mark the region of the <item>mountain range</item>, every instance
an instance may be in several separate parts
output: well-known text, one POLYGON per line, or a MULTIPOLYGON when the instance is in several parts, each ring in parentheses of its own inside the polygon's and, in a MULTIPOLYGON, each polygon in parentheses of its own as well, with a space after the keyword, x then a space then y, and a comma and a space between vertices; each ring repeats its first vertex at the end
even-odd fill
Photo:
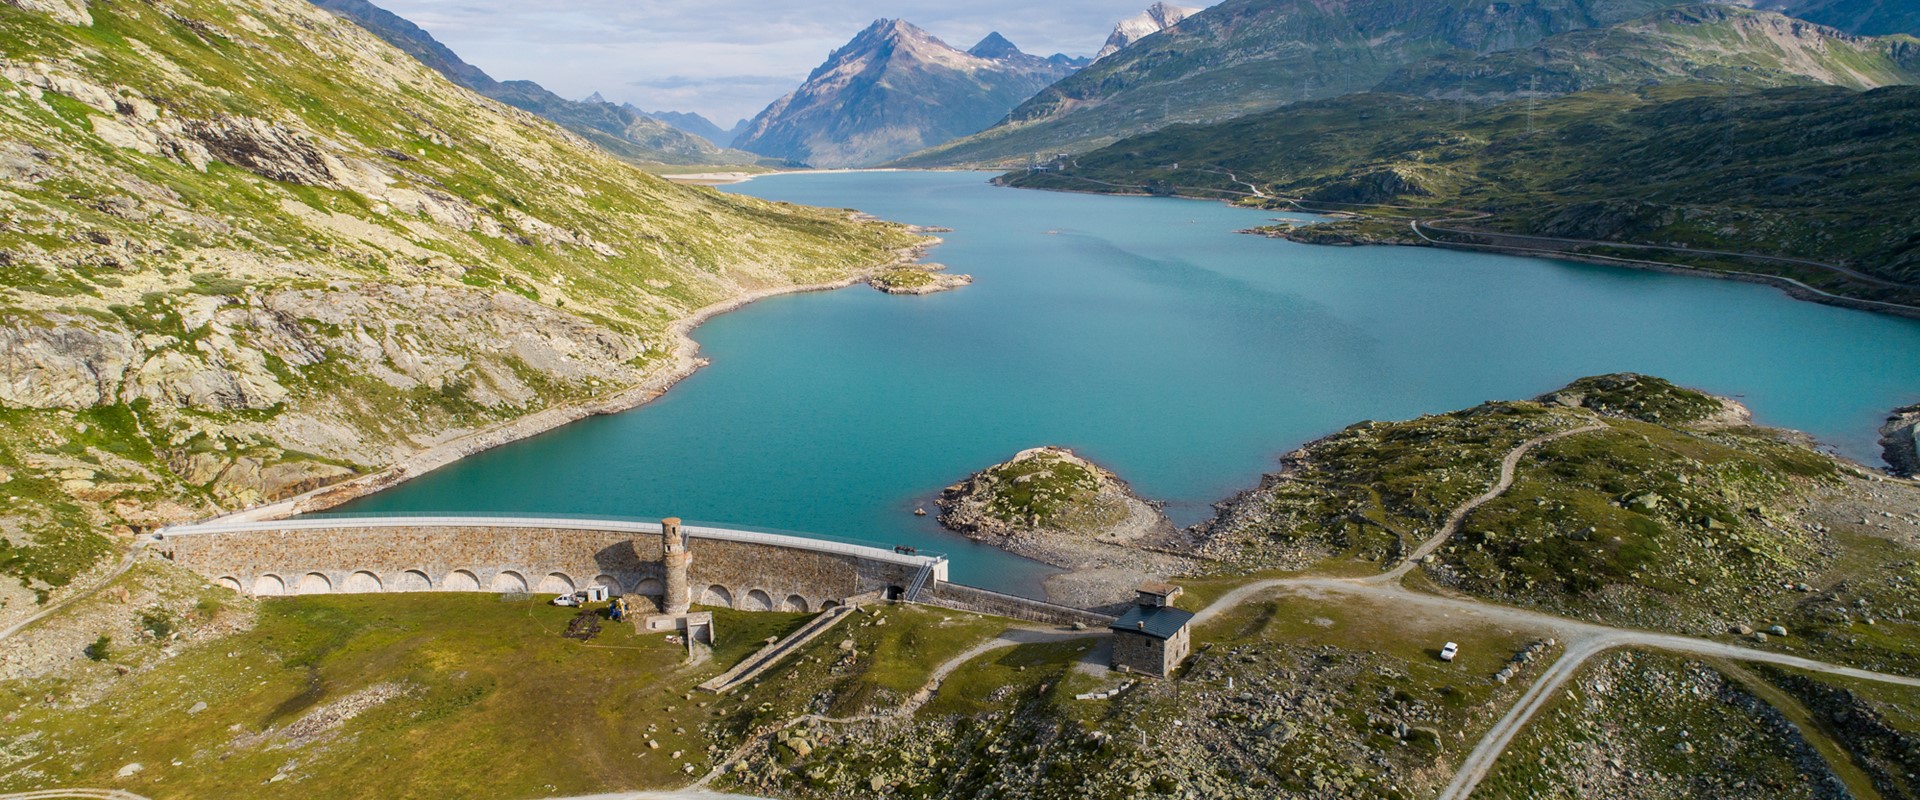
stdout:
POLYGON ((737 120, 731 129, 722 129, 717 123, 698 113, 667 111, 645 111, 631 104, 622 104, 629 110, 666 123, 684 132, 698 136, 720 147, 731 147, 732 143, 747 126, 750 120, 744 119, 737 120))
POLYGON ((499 81, 463 59, 416 24, 365 0, 311 0, 314 4, 351 21, 438 72, 456 84, 506 104, 551 119, 623 159, 645 163, 739 165, 756 163, 756 157, 735 151, 729 151, 711 141, 643 113, 604 102, 587 102, 568 100, 531 81, 499 81))
POLYGON ((1676 3, 1671 0, 1536 0, 1494 4, 1473 0, 1226 0, 1096 63, 1027 100, 991 129, 901 160, 902 167, 1024 162, 1038 154, 1082 152, 1175 122, 1204 123, 1260 112, 1291 102, 1366 90, 1398 68, 1431 56, 1460 51, 1480 53, 1522 47, 1555 34, 1621 22, 1676 3))
POLYGON ((833 53, 797 90, 775 101, 751 121, 734 143, 738 148, 769 157, 788 159, 819 167, 847 167, 873 165, 985 129, 1029 97, 1078 69, 1086 62, 1062 56, 1043 58, 1024 53, 996 32, 963 52, 904 20, 880 19, 833 53))
MULTIPOLYGON (((1519 50, 1430 60, 1391 75, 1382 85, 1403 93, 1371 92, 1307 102, 1212 125, 1174 125, 1074 157, 1061 168, 1010 174, 1005 182, 1031 188, 1292 198, 1366 212, 1374 205, 1422 206, 1488 215, 1470 228, 1581 240, 1752 253, 1841 264, 1849 272, 1746 259, 1731 268, 1789 277, 1839 295, 1897 302, 1920 301, 1920 216, 1920 160, 1920 41, 1906 35, 1871 39, 1772 13, 1711 4, 1664 10, 1609 28, 1565 33, 1519 50)), ((1319 240, 1418 241, 1401 218, 1364 222, 1287 233, 1319 240)))

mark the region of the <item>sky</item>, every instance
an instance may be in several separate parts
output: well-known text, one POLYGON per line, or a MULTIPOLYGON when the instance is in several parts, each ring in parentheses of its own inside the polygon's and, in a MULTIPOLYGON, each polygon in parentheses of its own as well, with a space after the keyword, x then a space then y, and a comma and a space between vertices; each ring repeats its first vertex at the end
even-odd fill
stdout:
MULTIPOLYGON (((532 79, 563 96, 578 99, 597 91, 613 102, 630 102, 647 110, 696 111, 727 127, 797 87, 827 55, 877 18, 903 18, 964 50, 996 29, 1027 53, 1093 55, 1118 21, 1143 11, 1153 0, 689 0, 547 0, 538 3, 504 0, 373 0, 377 4, 416 23, 466 59, 499 80, 532 79)), ((1195 0, 1184 5, 1203 6, 1211 2, 1195 0)))

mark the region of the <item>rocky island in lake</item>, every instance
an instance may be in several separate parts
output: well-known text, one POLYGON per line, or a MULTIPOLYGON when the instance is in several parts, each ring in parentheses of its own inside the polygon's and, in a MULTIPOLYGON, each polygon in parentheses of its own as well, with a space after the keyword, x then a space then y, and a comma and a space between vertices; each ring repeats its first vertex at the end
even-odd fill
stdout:
POLYGON ((1063 448, 1050 446, 1026 450, 947 488, 939 499, 941 523, 949 529, 1068 571, 1046 579, 1047 598, 1061 604, 1089 608, 1124 604, 1143 580, 1161 580, 1192 568, 1192 561, 1170 551, 1180 535, 1155 503, 1139 498, 1117 475, 1063 448))
POLYGON ((972 284, 973 278, 969 275, 944 273, 944 265, 932 264, 898 266, 881 272, 868 280, 869 285, 882 292, 895 295, 928 295, 952 290, 972 284))

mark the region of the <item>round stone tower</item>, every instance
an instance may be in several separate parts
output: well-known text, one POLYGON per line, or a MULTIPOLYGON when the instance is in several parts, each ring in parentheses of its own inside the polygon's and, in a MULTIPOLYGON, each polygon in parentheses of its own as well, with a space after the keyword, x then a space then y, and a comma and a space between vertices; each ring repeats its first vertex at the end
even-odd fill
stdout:
POLYGON ((663 537, 663 552, 665 595, 662 602, 663 612, 670 615, 686 614, 690 608, 689 568, 691 557, 681 532, 681 520, 677 518, 662 519, 663 537))

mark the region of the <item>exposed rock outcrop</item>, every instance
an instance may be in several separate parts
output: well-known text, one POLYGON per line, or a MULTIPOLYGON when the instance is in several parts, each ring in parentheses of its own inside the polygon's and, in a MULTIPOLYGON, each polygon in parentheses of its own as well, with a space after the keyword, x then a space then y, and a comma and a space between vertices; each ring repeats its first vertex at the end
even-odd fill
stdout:
POLYGON ((1164 30, 1199 12, 1202 9, 1174 6, 1161 2, 1157 2, 1142 13, 1118 23, 1100 51, 1095 56, 1096 61, 1107 57, 1146 37, 1164 30))
POLYGON ((1884 457, 1894 473, 1907 477, 1920 477, 1920 405, 1897 409, 1880 431, 1884 457))
POLYGON ((117 401, 125 373, 137 356, 133 338, 128 331, 111 327, 95 319, 62 315, 49 315, 42 325, 20 318, 0 319, 0 405, 36 409, 83 409, 117 401))
POLYGON ((3 0, 8 4, 24 10, 44 13, 65 24, 91 27, 93 20, 88 8, 88 0, 3 0))

